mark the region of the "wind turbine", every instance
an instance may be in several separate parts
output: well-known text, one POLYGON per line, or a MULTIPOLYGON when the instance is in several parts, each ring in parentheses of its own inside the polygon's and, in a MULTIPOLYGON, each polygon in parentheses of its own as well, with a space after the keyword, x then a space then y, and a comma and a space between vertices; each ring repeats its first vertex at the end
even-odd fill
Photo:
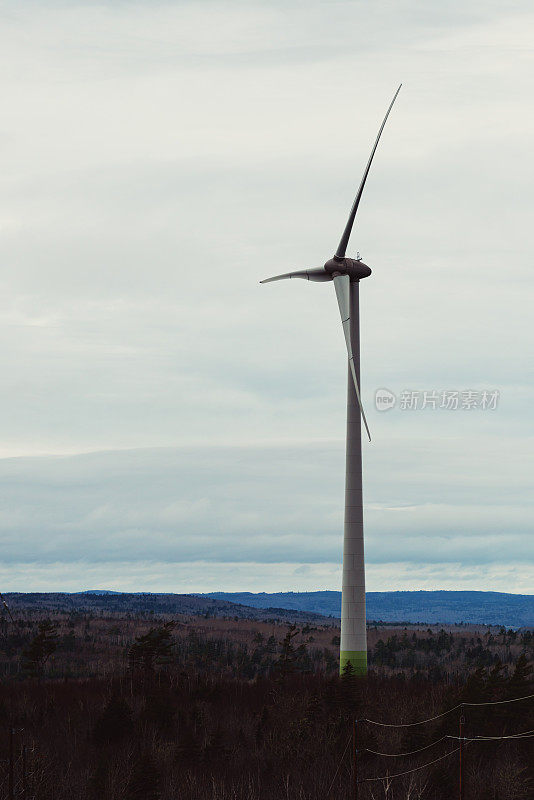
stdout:
POLYGON ((260 282, 265 283, 294 278, 300 278, 317 282, 333 281, 336 293, 348 355, 348 366, 345 507, 340 658, 340 674, 350 664, 354 674, 365 675, 367 671, 367 643, 366 628, 362 482, 361 425, 362 418, 370 442, 371 438, 361 399, 360 384, 359 284, 360 280, 371 275, 371 269, 359 259, 346 258, 346 251, 356 215, 374 156, 388 117, 401 88, 400 84, 387 111, 374 144, 346 225, 335 255, 321 267, 282 274, 260 282))

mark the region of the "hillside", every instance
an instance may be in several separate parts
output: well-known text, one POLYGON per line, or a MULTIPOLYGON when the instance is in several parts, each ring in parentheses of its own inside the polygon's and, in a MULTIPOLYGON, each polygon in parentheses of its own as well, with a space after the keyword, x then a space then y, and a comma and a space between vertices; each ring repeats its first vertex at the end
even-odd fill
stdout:
POLYGON ((313 622, 324 623, 329 621, 316 612, 297 609, 271 608, 265 605, 251 607, 233 602, 229 599, 195 595, 142 593, 122 593, 105 590, 92 590, 87 592, 73 593, 6 593, 5 598, 14 616, 17 611, 51 611, 68 613, 78 611, 105 614, 128 613, 136 615, 151 613, 161 615, 188 615, 261 620, 274 620, 280 622, 312 623, 313 622))
MULTIPOLYGON (((200 595, 153 593, 123 593, 106 590, 91 590, 77 593, 9 593, 5 596, 11 609, 74 611, 105 613, 161 614, 165 615, 180 614, 284 621, 325 623, 324 617, 340 618, 341 592, 325 591, 294 593, 233 593, 217 592, 200 595)), ((421 591, 417 592, 367 592, 367 621, 426 623, 455 625, 462 622, 470 624, 503 625, 510 628, 534 627, 534 596, 489 592, 461 591, 421 591)))
MULTIPOLYGON (((402 621, 453 624, 462 622, 478 624, 501 625, 511 627, 534 626, 534 595, 521 595, 492 592, 470 591, 407 591, 403 592, 367 592, 367 619, 375 621, 398 622, 402 621)), ((341 593, 334 591, 319 591, 296 593, 233 593, 215 592, 204 596, 259 608, 279 607, 339 617, 341 605, 341 593)))

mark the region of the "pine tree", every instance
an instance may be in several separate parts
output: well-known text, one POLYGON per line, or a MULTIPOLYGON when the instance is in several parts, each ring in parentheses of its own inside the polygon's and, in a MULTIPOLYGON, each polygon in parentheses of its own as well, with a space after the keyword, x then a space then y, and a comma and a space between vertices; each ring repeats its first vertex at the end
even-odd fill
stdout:
POLYGON ((57 627, 47 619, 38 625, 38 632, 29 645, 23 652, 22 656, 23 664, 31 671, 37 674, 42 675, 45 665, 52 654, 56 651, 58 643, 58 638, 57 627))
POLYGON ((299 631, 295 625, 291 625, 281 644, 281 653, 276 665, 281 675, 286 675, 292 673, 295 668, 296 654, 292 642, 293 638, 298 635, 299 631))
POLYGON ((345 681, 351 680, 355 677, 355 673, 354 668, 350 660, 345 663, 342 672, 342 679, 345 681))
POLYGON ((492 701, 498 700, 502 698, 506 680, 504 673, 505 667, 499 660, 495 664, 489 673, 487 680, 487 696, 492 701))
POLYGON ((516 663, 514 671, 509 680, 508 686, 511 697, 518 697, 529 694, 529 690, 532 689, 533 674, 533 668, 527 659, 524 651, 519 657, 516 663))
POLYGON ((466 682, 462 695, 462 701, 475 703, 484 702, 488 699, 487 682, 487 677, 486 670, 482 667, 480 667, 471 674, 466 682))
POLYGON ((174 644, 172 637, 172 632, 175 626, 175 622, 166 622, 160 627, 150 629, 148 633, 142 636, 136 638, 134 643, 130 648, 128 655, 129 667, 132 669, 141 668, 147 674, 153 672, 155 668, 158 664, 167 663, 171 660, 173 652, 174 644))
POLYGON ((344 666, 342 671, 341 678, 337 685, 336 699, 341 715, 345 718, 349 718, 356 714, 360 704, 361 698, 362 682, 358 677, 352 664, 349 659, 344 666))

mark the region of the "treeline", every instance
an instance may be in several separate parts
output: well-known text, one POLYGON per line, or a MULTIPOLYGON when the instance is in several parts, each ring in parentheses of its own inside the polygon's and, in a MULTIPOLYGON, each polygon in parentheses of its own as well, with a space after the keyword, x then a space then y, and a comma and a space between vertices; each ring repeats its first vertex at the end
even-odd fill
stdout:
POLYGON ((414 669, 425 668, 443 676, 459 669, 466 671, 480 667, 489 667, 499 664, 513 665, 521 654, 530 659, 534 658, 534 638, 530 630, 522 631, 507 630, 502 628, 497 632, 488 631, 481 636, 456 635, 450 631, 441 630, 435 633, 429 628, 423 635, 405 630, 402 635, 394 634, 384 639, 380 638, 369 652, 369 662, 378 667, 386 666, 391 668, 414 669))
MULTIPOLYGON (((185 669, 248 679, 270 676, 280 656, 279 649, 288 629, 292 632, 290 643, 299 671, 333 674, 338 670, 339 629, 329 624, 296 626, 247 620, 213 620, 206 614, 201 617, 160 618, 150 615, 140 617, 73 612, 68 614, 57 612, 44 618, 31 614, 0 622, 0 677, 25 677, 42 674, 50 678, 74 678, 108 676, 126 670, 131 646, 140 637, 172 622, 173 662, 185 669)), ((383 676, 402 671, 407 676, 421 673, 452 682, 480 667, 490 668, 501 662, 510 671, 523 653, 529 661, 534 659, 534 638, 530 630, 518 631, 499 629, 470 630, 463 627, 444 629, 434 628, 386 629, 369 625, 369 665, 383 676)))
POLYGON ((123 635, 116 621, 97 620, 96 627, 91 619, 77 619, 78 631, 71 619, 64 620, 62 624, 50 619, 45 619, 36 623, 22 620, 4 628, 0 641, 0 670, 4 677, 16 677, 22 679, 33 676, 45 676, 50 679, 93 677, 104 674, 113 674, 151 660, 151 648, 165 648, 166 659, 176 667, 191 669, 201 674, 208 673, 247 679, 269 675, 283 661, 293 660, 297 672, 337 672, 338 666, 330 630, 328 628, 328 647, 316 643, 317 628, 276 625, 270 634, 244 629, 245 636, 218 635, 217 631, 202 629, 198 625, 163 621, 141 636, 123 635))

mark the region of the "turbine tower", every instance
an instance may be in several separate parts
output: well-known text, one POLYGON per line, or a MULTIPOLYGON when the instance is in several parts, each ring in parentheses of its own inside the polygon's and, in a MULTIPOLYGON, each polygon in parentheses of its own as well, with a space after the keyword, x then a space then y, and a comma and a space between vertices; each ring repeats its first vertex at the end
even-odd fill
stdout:
POLYGON ((336 293, 348 355, 345 510, 343 560, 341 630, 340 655, 340 674, 350 664, 354 674, 365 675, 367 671, 367 642, 366 629, 362 481, 361 426, 362 419, 370 442, 371 438, 361 400, 360 385, 359 281, 371 274, 371 269, 358 258, 347 258, 345 254, 364 188, 377 147, 388 117, 401 88, 399 86, 387 111, 374 144, 346 225, 335 255, 321 267, 293 272, 266 279, 262 283, 294 278, 318 282, 333 281, 336 293))

